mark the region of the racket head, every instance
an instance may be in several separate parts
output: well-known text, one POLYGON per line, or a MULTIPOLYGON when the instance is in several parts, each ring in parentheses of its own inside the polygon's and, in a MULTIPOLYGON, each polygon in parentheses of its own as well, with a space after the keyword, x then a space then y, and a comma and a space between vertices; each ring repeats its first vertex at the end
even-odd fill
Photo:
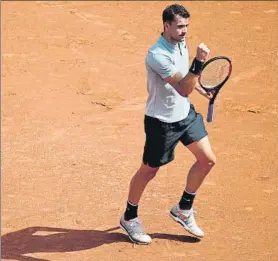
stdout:
POLYGON ((206 62, 203 66, 202 71, 198 79, 198 81, 201 87, 207 91, 215 90, 219 90, 225 83, 229 78, 231 74, 232 70, 232 64, 231 60, 227 57, 223 56, 218 56, 213 58, 212 58, 206 62))

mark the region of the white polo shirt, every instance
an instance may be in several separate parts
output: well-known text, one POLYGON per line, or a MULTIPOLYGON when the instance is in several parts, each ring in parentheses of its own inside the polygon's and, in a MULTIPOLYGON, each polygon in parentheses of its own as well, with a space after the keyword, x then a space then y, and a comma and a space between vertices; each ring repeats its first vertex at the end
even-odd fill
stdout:
POLYGON ((149 95, 147 101, 145 113, 148 116, 156 118, 161 121, 170 123, 179 121, 185 119, 189 113, 190 105, 190 101, 188 97, 181 96, 170 84, 166 83, 163 79, 179 72, 181 73, 183 77, 189 72, 189 57, 188 50, 184 41, 175 45, 169 42, 161 35, 156 43, 148 51, 145 62, 147 71, 147 88, 149 95))

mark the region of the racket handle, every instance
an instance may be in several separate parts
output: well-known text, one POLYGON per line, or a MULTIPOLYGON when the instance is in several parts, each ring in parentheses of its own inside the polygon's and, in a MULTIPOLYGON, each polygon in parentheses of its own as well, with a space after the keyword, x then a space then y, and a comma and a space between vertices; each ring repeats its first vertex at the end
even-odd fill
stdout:
POLYGON ((214 105, 214 103, 210 104, 209 104, 207 116, 207 122, 212 122, 213 120, 214 105))

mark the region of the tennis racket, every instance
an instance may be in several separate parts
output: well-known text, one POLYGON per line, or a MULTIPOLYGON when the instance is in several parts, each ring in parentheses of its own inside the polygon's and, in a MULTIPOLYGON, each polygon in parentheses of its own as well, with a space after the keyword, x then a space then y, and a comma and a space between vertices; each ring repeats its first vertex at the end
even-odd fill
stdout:
POLYGON ((232 64, 230 59, 224 56, 218 56, 213 58, 212 58, 206 62, 205 63, 202 68, 202 71, 198 79, 200 85, 205 91, 209 92, 213 91, 213 96, 210 100, 208 108, 207 118, 207 122, 211 122, 213 121, 214 109, 214 103, 217 96, 220 90, 230 77, 232 70, 232 64))

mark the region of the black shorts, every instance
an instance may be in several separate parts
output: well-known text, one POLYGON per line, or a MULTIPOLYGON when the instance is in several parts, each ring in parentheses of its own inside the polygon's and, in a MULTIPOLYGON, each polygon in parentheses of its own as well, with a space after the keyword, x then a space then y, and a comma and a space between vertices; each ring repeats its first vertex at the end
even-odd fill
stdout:
POLYGON ((143 159, 143 163, 151 167, 159 167, 168 163, 174 159, 174 150, 179 141, 181 141, 185 147, 186 146, 208 135, 204 124, 202 115, 196 112, 194 107, 191 103, 189 113, 187 117, 183 120, 177 122, 171 123, 162 122, 155 118, 145 115, 144 123, 145 129, 146 139, 144 149, 143 159))

